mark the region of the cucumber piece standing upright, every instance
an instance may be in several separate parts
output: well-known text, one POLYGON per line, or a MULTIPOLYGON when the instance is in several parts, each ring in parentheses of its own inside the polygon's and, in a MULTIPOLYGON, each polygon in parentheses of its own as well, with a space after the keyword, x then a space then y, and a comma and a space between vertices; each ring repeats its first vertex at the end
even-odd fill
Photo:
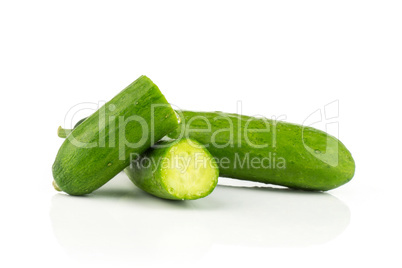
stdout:
POLYGON ((192 138, 203 144, 216 159, 220 170, 220 176, 285 186, 298 189, 323 191, 333 189, 342 185, 352 179, 355 169, 355 164, 350 152, 338 139, 322 131, 309 127, 261 118, 218 112, 177 111, 181 120, 180 128, 167 135, 172 138, 192 138))
POLYGON ((79 125, 70 132, 59 150, 52 168, 56 188, 61 190, 71 195, 82 195, 90 193, 100 187, 129 165, 131 153, 142 153, 164 136, 178 126, 176 114, 158 88, 147 76, 141 76, 79 125))
POLYGON ((189 200, 198 199, 206 196, 212 192, 218 182, 219 170, 217 164, 206 148, 194 140, 181 139, 172 141, 161 141, 131 162, 130 166, 124 170, 134 184, 144 191, 161 198, 176 200, 189 200))

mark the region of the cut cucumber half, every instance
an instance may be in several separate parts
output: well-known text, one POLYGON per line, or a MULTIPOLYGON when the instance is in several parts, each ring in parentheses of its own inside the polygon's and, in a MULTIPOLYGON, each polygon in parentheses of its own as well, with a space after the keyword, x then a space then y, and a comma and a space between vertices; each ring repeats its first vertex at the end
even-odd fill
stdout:
POLYGON ((130 166, 124 170, 132 182, 141 189, 148 193, 161 198, 176 200, 192 200, 202 198, 210 194, 217 185, 219 174, 218 166, 215 160, 204 146, 193 140, 185 139, 170 141, 161 141, 131 162, 130 166))
POLYGON ((67 137, 60 148, 52 167, 55 188, 63 191, 71 195, 83 195, 91 193, 106 183, 130 164, 130 155, 134 153, 141 154, 171 131, 178 127, 177 116, 157 86, 147 76, 141 76, 85 120, 80 122, 73 130, 59 129, 57 134, 61 137, 67 137))

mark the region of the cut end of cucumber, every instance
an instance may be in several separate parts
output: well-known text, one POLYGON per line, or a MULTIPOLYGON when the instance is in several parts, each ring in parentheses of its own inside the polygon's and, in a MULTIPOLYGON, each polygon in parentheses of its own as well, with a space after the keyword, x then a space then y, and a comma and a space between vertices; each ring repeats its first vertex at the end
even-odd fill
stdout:
POLYGON ((181 140, 169 150, 162 163, 166 168, 162 169, 162 176, 164 185, 169 193, 179 199, 196 199, 204 197, 211 193, 217 184, 219 174, 218 167, 215 160, 203 146, 192 140, 189 141, 181 140))

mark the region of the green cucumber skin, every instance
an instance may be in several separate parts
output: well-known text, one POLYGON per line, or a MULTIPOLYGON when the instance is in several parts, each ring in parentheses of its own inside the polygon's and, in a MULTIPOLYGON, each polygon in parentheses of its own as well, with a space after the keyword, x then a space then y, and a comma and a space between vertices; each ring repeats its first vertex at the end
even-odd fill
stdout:
POLYGON ((76 123, 73 128, 73 129, 77 127, 78 126, 88 118, 86 117, 84 118, 83 118, 76 123))
MULTIPOLYGON (((162 141, 158 142, 156 146, 150 148, 136 160, 140 162, 143 158, 150 160, 150 166, 139 166, 133 162, 131 166, 131 164, 126 168, 124 170, 127 175, 132 182, 139 188, 148 193, 153 195, 164 199, 177 200, 183 200, 170 193, 162 181, 161 173, 162 169, 161 165, 157 166, 156 167, 157 163, 160 163, 160 159, 166 157, 172 147, 176 144, 180 142, 186 142, 185 138, 180 140, 166 141, 162 141)), ((201 198, 206 196, 210 194, 214 189, 217 183, 217 179, 214 187, 211 188, 209 192, 202 196, 197 198, 201 198)), ((217 165, 216 168, 216 177, 220 176, 219 175, 219 170, 217 165)), ((212 156, 206 148, 204 152, 212 158, 212 156)), ((196 144, 200 144, 193 140, 192 142, 196 144)), ((197 199, 195 198, 187 198, 190 199, 197 199)))
POLYGON ((217 160, 220 171, 220 176, 284 186, 297 189, 323 191, 334 189, 346 183, 352 179, 355 169, 355 163, 349 151, 338 139, 322 131, 312 128, 284 122, 266 119, 270 126, 276 125, 276 146, 273 146, 273 131, 262 133, 248 134, 248 140, 255 144, 268 144, 267 148, 255 148, 247 143, 242 134, 248 120, 253 120, 248 124, 248 129, 261 129, 266 125, 262 119, 247 116, 217 112, 177 111, 181 118, 180 127, 167 135, 171 138, 179 138, 185 133, 186 137, 194 139, 204 145, 217 160), (255 168, 246 165, 242 167, 234 165, 237 153, 237 159, 243 161, 248 155, 249 159, 269 157, 282 157, 285 161, 285 168, 255 168), (305 148, 304 144, 313 149, 318 153, 325 152, 328 138, 330 144, 338 146, 338 153, 329 154, 329 158, 338 157, 338 164, 333 166, 324 162, 316 157, 305 148), (232 143, 224 148, 219 148, 212 143, 213 134, 217 131, 221 131, 214 138, 215 144, 224 145, 232 140, 232 143), (230 131, 225 132, 221 130, 232 127, 233 139, 230 138, 230 131), (228 159, 229 165, 220 164, 222 159, 228 159), (208 129, 205 119, 210 123, 211 128, 208 129), (194 131, 195 129, 202 129, 202 131, 194 131), (189 120, 192 120, 189 128, 189 120))
MULTIPOLYGON (((156 149, 150 148, 137 160, 140 161, 145 158, 151 159, 151 166, 148 168, 138 168, 134 163, 129 165, 128 167, 124 169, 125 172, 131 181, 139 188, 146 192, 161 198, 168 199, 177 199, 170 194, 161 182, 160 169, 156 169, 154 163, 157 163, 158 159, 165 157, 169 151, 170 147, 156 149)), ((157 144, 166 144, 166 141, 161 141, 163 142, 157 144)))
MULTIPOLYGON (((90 193, 103 185, 129 165, 131 153, 141 153, 151 146, 151 141, 156 142, 178 126, 176 115, 156 85, 146 76, 141 76, 108 102, 101 108, 76 127, 63 143, 59 150, 52 168, 54 179, 58 187, 63 191, 71 195, 84 195, 90 193), (127 119, 131 116, 141 116, 148 124, 148 132, 144 143, 136 149, 124 145, 124 156, 120 151, 119 137, 120 133, 118 119, 112 123, 106 120, 103 130, 105 143, 101 146, 98 142, 100 134, 99 121, 99 114, 103 107, 106 119, 111 117, 127 119), (153 118, 154 126, 154 133, 150 132, 151 112, 151 104, 161 104, 166 105, 157 108, 153 118), (71 142, 72 137, 81 142, 89 143, 97 142, 96 146, 91 148, 78 147, 71 142), (114 105, 114 111, 109 110, 110 105, 114 105), (112 134, 115 139, 114 144, 110 138, 112 134)), ((128 142, 134 143, 140 141, 143 134, 142 128, 133 121, 125 126, 125 136, 128 142)))

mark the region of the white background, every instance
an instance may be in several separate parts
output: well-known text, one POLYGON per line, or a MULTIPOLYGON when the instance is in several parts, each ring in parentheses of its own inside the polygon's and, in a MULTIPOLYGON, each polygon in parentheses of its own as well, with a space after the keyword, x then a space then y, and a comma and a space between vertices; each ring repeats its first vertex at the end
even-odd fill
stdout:
MULTIPOLYGON (((1 181, 0 267, 42 266, 85 267, 95 264, 99 267, 142 265, 160 267, 229 267, 257 266, 288 267, 347 267, 369 265, 385 267, 400 267, 401 231, 401 125, 400 98, 396 93, 402 89, 402 1, 86 1, 4 1, 0 2, 1 181), (51 185, 52 179, 51 167, 62 140, 55 135, 57 127, 64 124, 64 115, 77 103, 107 101, 143 73, 149 76, 159 87, 169 101, 183 109, 235 112, 237 100, 242 102, 243 114, 273 116, 286 115, 286 121, 302 124, 311 113, 334 101, 339 101, 339 138, 351 151, 356 162, 356 174, 351 182, 325 194, 281 190, 222 186, 243 184, 225 178, 211 195, 201 200, 184 202, 172 202, 156 199, 135 188, 123 174, 88 197, 72 197, 55 192, 51 185)), ((325 123, 314 126, 325 130, 325 123)))

